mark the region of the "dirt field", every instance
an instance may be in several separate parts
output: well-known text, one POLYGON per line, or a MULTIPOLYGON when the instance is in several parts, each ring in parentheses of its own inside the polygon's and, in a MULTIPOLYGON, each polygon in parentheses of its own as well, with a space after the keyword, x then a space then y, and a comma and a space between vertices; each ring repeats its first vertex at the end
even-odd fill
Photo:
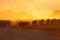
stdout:
POLYGON ((36 30, 28 29, 29 30, 24 29, 14 28, 0 28, 0 40, 60 40, 60 33, 58 32, 49 32, 40 30, 36 30))

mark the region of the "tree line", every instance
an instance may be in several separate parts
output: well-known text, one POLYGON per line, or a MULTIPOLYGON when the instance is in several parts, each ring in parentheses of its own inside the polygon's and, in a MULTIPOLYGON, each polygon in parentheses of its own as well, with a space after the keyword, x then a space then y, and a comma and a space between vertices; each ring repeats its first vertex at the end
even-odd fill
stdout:
POLYGON ((14 25, 10 25, 12 24, 12 21, 8 20, 0 20, 0 27, 9 27, 7 28, 12 27, 16 27, 20 28, 31 29, 29 28, 34 29, 60 29, 60 19, 48 19, 46 20, 42 19, 40 20, 34 20, 30 22, 28 21, 23 21, 15 22, 14 25))

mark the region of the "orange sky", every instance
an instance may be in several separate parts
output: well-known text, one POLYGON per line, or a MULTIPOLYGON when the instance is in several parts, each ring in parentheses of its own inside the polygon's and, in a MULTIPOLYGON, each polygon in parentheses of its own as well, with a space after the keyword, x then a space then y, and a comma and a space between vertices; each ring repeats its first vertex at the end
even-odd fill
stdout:
POLYGON ((54 18, 58 18, 60 17, 52 13, 56 10, 60 10, 60 0, 0 0, 0 19, 9 19, 13 20, 22 19, 41 19, 54 18), (23 12, 23 13, 22 14, 22 12, 23 12), (53 15, 52 16, 52 14, 53 14, 53 15))

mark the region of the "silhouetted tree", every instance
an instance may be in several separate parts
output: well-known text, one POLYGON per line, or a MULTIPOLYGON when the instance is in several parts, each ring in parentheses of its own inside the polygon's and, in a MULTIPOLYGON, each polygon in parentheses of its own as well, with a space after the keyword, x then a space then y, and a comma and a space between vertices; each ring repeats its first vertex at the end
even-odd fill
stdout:
POLYGON ((37 20, 33 20, 32 23, 32 28, 36 28, 37 26, 37 20))
POLYGON ((51 26, 50 19, 47 19, 46 22, 46 28, 50 28, 51 26))
POLYGON ((9 27, 11 22, 10 20, 0 20, 0 27, 9 27))
POLYGON ((43 25, 44 23, 44 19, 41 19, 39 22, 39 24, 43 25))
POLYGON ((51 22, 51 26, 52 28, 50 29, 55 29, 56 31, 57 25, 57 20, 56 19, 52 19, 51 22))
POLYGON ((29 26, 29 22, 21 22, 23 21, 19 22, 19 26, 22 28, 27 28, 29 26))
POLYGON ((0 21, 0 27, 4 26, 3 25, 3 21, 1 19, 0 21))
POLYGON ((60 30, 60 19, 58 19, 57 22, 57 28, 59 28, 60 30))
POLYGON ((10 27, 11 21, 10 20, 6 20, 5 22, 7 27, 10 27))
POLYGON ((38 22, 40 28, 45 28, 45 23, 44 19, 39 20, 39 24, 38 22))

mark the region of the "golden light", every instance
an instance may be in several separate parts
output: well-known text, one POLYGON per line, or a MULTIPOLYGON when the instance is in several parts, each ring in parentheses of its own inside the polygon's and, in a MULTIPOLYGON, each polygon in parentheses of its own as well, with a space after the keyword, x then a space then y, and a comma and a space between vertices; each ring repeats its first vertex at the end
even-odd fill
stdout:
POLYGON ((60 15, 59 17, 60 14, 59 15, 60 12, 58 13, 58 14, 53 12, 56 10, 60 10, 60 0, 2 0, 4 1, 0 0, 0 20, 33 20, 38 19, 36 20, 43 19, 50 19, 57 18, 55 19, 60 18, 60 15))

